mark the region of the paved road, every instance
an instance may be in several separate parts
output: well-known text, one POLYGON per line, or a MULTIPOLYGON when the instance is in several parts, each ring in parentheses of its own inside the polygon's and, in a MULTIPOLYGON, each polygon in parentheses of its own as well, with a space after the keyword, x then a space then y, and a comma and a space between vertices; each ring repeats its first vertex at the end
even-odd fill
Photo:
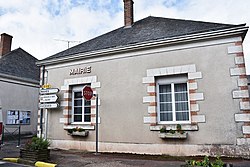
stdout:
POLYGON ((0 161, 0 167, 29 167, 26 165, 18 164, 14 163, 4 162, 5 161, 0 161))
MULTIPOLYGON (((99 155, 95 155, 92 153, 76 150, 51 150, 51 160, 50 158, 51 163, 55 163, 58 164, 58 167, 178 167, 182 164, 185 164, 184 160, 179 160, 162 156, 147 156, 143 155, 123 154, 108 154, 102 153, 99 155)), ((6 141, 5 144, 0 151, 0 159, 8 157, 8 158, 12 158, 19 157, 19 152, 20 148, 16 147, 17 143, 16 141, 6 141)), ((232 163, 234 167, 250 167, 250 160, 232 159, 226 159, 227 163, 232 163)), ((15 164, 3 162, 0 161, 0 167, 4 166, 5 167, 13 167, 24 166, 26 165, 15 164)), ((21 147, 27 142, 27 139, 21 139, 21 147)))

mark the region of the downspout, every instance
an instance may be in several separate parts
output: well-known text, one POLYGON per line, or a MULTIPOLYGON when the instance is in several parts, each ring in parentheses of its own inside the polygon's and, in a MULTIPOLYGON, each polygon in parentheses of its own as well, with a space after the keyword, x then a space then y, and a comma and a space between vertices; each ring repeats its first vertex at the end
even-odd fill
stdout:
MULTIPOLYGON (((43 117, 43 113, 44 109, 43 108, 39 111, 41 111, 40 116, 40 131, 41 129, 40 137, 42 137, 43 131, 43 121, 42 123, 43 117)), ((42 85, 44 85, 45 81, 45 65, 43 65, 42 68, 42 85)))

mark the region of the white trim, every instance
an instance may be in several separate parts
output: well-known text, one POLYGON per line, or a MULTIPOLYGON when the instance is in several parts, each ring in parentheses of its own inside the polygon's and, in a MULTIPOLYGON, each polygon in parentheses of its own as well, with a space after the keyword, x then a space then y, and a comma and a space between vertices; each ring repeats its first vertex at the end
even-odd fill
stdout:
POLYGON ((250 126, 242 126, 243 135, 244 134, 250 134, 250 126))
POLYGON ((250 105, 249 101, 245 102, 240 102, 240 110, 250 110, 250 105))
POLYGON ((244 58, 243 56, 237 56, 239 57, 235 57, 235 63, 236 65, 245 63, 244 58))
POLYGON ((155 96, 147 96, 143 97, 143 103, 145 103, 156 102, 155 96))
POLYGON ((242 45, 238 45, 240 46, 232 46, 228 47, 228 54, 231 54, 243 52, 243 50, 242 45))
POLYGON ((248 81, 247 78, 240 78, 237 80, 238 86, 247 86, 248 85, 248 81))
POLYGON ((233 94, 233 99, 244 98, 248 98, 249 97, 249 93, 248 90, 236 90, 232 92, 233 94))
POLYGON ((233 76, 245 75, 246 73, 246 72, 245 68, 241 68, 235 67, 237 68, 230 68, 230 75, 233 76))
POLYGON ((196 100, 196 101, 200 100, 204 100, 204 96, 203 93, 191 93, 190 96, 190 100, 196 100))
POLYGON ((147 72, 147 77, 152 77, 159 76, 170 75, 179 74, 192 73, 196 72, 196 68, 195 64, 191 64, 191 65, 174 66, 169 67, 161 68, 148 69, 147 72))
POLYGON ((205 115, 192 115, 191 119, 193 123, 194 122, 201 123, 205 123, 206 122, 205 115))
POLYGON ((235 121, 238 122, 250 122, 250 113, 248 114, 244 114, 238 113, 240 114, 235 114, 235 121))
POLYGON ((201 79, 202 77, 202 73, 200 72, 195 72, 193 73, 188 73, 188 79, 201 79))
MULTIPOLYGON (((199 127, 198 129, 198 125, 186 124, 185 124, 180 125, 182 126, 182 130, 189 131, 198 131, 199 127)), ((150 126, 150 130, 153 131, 159 131, 162 127, 163 125, 158 125, 154 126, 150 126)), ((173 129, 171 130, 176 130, 176 124, 167 124, 169 125, 165 125, 164 126, 166 126, 167 131, 168 130, 173 129)))
POLYGON ((154 83, 155 82, 155 78, 153 77, 144 77, 143 76, 142 83, 146 84, 144 83, 154 83))
POLYGON ((249 146, 250 144, 250 138, 238 138, 237 141, 237 145, 241 146, 242 145, 249 146))

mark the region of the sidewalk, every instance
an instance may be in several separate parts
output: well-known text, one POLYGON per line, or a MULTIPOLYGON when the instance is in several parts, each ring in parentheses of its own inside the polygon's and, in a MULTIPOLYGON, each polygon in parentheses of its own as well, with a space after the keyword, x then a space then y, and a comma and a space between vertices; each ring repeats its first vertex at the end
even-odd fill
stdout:
MULTIPOLYGON (((185 164, 184 160, 178 157, 158 156, 139 155, 129 154, 119 154, 103 153, 96 155, 92 153, 76 150, 61 150, 51 150, 50 162, 57 164, 58 167, 116 167, 178 167, 182 164, 185 164)), ((19 149, 21 148, 16 147, 17 143, 16 141, 7 141, 0 151, 0 159, 5 158, 19 157, 19 149)), ((250 167, 250 160, 232 159, 225 159, 224 162, 233 164, 233 167, 250 167)), ((21 142, 21 147, 28 140, 22 139, 21 142)))

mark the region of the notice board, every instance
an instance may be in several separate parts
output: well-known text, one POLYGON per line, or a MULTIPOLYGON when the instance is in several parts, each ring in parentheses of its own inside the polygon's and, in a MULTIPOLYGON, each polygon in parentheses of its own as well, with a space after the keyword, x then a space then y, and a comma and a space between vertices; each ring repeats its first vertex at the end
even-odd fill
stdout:
POLYGON ((12 110, 11 110, 7 111, 7 124, 9 125, 24 124, 30 124, 30 116, 31 112, 29 111, 12 110))

